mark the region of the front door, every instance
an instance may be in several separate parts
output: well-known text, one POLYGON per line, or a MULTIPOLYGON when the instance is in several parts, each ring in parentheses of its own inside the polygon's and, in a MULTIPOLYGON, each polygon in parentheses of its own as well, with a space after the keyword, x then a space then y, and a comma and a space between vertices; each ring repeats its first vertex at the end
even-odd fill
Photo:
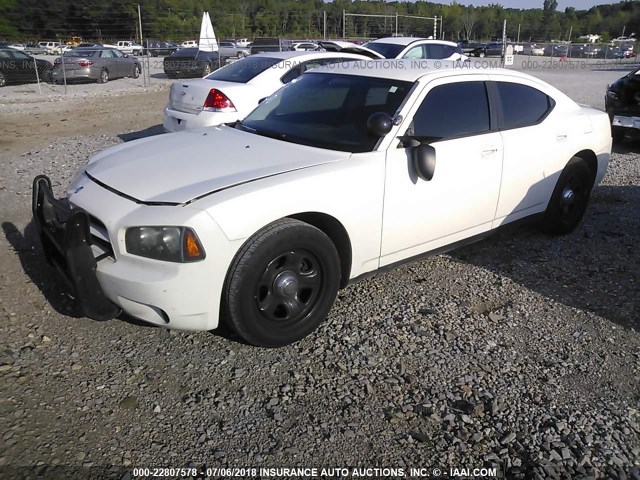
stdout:
POLYGON ((502 137, 492 121, 486 87, 483 76, 467 76, 463 81, 444 78, 428 83, 420 100, 410 109, 399 131, 433 145, 436 153, 435 175, 429 181, 418 178, 412 162, 412 147, 405 148, 396 141, 388 148, 387 155, 381 257, 380 266, 388 265, 461 240, 489 230, 495 215, 499 195, 503 153, 502 137))

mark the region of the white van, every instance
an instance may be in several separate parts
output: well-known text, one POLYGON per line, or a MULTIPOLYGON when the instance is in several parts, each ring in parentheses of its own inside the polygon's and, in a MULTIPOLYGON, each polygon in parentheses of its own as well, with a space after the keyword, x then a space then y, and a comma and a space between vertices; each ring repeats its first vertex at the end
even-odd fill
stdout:
POLYGON ((51 55, 55 55, 60 54, 61 48, 61 44, 60 42, 48 41, 43 41, 38 43, 40 46, 46 49, 46 53, 51 55))

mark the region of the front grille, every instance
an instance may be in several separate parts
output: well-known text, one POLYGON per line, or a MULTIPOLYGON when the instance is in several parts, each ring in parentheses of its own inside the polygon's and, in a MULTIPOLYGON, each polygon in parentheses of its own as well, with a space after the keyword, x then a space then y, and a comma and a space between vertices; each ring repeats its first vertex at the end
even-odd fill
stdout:
POLYGON ((92 243, 92 249, 97 261, 99 261, 104 258, 109 257, 115 260, 115 255, 106 226, 98 219, 90 215, 90 231, 92 243))

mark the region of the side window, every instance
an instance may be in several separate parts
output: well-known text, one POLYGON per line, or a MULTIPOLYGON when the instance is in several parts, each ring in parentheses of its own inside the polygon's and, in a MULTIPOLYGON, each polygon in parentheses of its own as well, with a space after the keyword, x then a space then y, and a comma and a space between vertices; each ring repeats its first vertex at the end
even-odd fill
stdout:
POLYGON ((425 58, 424 53, 423 46, 416 46, 408 51, 403 57, 403 58, 408 59, 420 59, 425 58))
POLYGON ((111 52, 113 56, 117 58, 124 57, 124 55, 121 51, 117 50, 112 50, 111 52))
POLYGON ((447 54, 445 50, 446 46, 437 44, 424 45, 427 50, 427 54, 425 58, 432 59, 442 59, 446 58, 451 54, 447 54))
POLYGON ((502 116, 500 128, 504 130, 524 127, 534 125, 542 121, 555 106, 555 102, 548 96, 535 88, 520 84, 505 82, 496 82, 498 94, 502 105, 502 116))
POLYGON ((479 81, 451 83, 435 87, 428 93, 415 115, 413 121, 413 135, 421 137, 429 137, 439 139, 445 139, 459 136, 479 134, 490 130, 490 118, 487 94, 484 82, 479 81))
POLYGON ((113 58, 112 52, 108 50, 102 50, 100 53, 100 57, 103 58, 113 58))

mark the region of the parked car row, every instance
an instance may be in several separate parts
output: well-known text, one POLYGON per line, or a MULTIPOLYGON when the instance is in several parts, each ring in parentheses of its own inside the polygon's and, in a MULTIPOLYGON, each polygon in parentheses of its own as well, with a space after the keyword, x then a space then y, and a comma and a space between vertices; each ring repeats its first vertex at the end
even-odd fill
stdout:
POLYGON ((126 77, 137 78, 141 72, 141 65, 135 57, 123 53, 116 48, 100 47, 83 47, 79 46, 57 58, 53 64, 47 60, 34 58, 23 51, 16 50, 12 48, 0 48, 0 87, 13 83, 26 83, 39 81, 61 83, 65 82, 94 80, 100 83, 105 83, 111 79, 126 77))

